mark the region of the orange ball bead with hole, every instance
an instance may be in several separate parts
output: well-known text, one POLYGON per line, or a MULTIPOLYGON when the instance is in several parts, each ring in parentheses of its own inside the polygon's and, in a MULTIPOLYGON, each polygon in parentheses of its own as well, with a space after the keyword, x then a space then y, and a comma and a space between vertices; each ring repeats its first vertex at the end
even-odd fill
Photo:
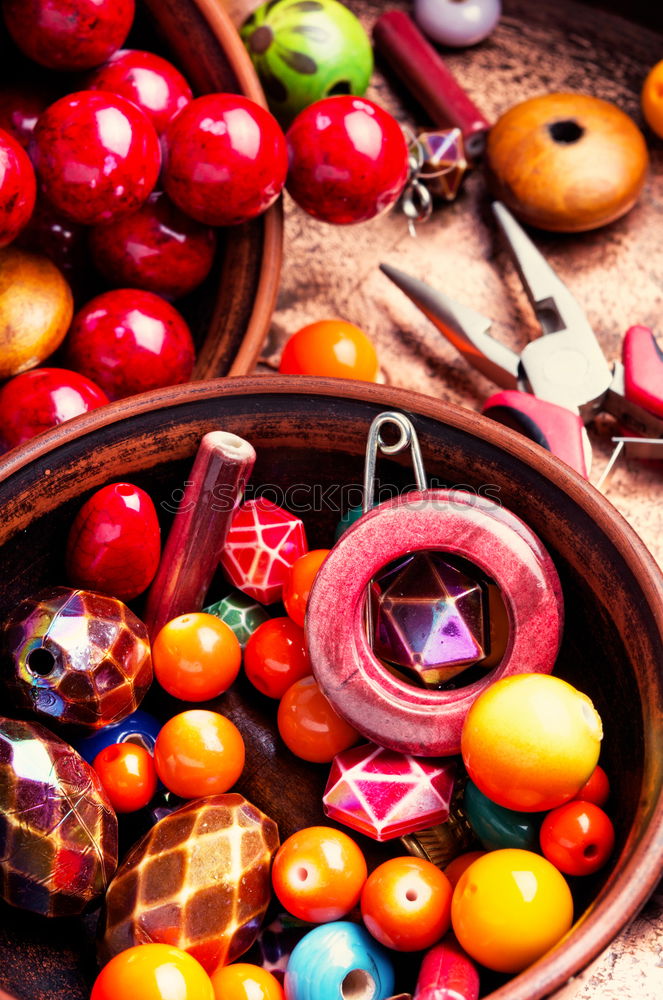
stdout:
POLYGON ((486 151, 488 178, 494 195, 525 223, 554 232, 578 232, 596 229, 624 215, 635 203, 645 183, 649 160, 645 139, 633 121, 614 104, 596 97, 572 93, 551 93, 529 99, 512 107, 498 119, 489 132, 486 151))
POLYGON ((303 829, 290 836, 279 848, 273 862, 272 881, 276 896, 288 912, 302 920, 318 923, 338 920, 350 912, 358 902, 367 877, 367 866, 360 848, 347 834, 330 827, 317 826, 303 829))
POLYGON ((310 591, 317 573, 329 552, 329 548, 312 550, 298 558, 288 570, 283 586, 282 599, 289 617, 298 625, 304 626, 306 608, 310 591))
POLYGON ((220 967, 212 974, 211 980, 214 991, 215 1000, 284 1000, 285 994, 282 986, 273 974, 259 966, 240 962, 220 967))
POLYGON ((170 719, 162 728, 155 743, 154 758, 158 777, 168 789, 183 798, 194 798, 223 793, 229 790, 239 778, 244 767, 245 749, 241 733, 231 721, 218 713, 199 709, 194 709, 179 714, 170 719))
POLYGON ((241 649, 238 639, 228 625, 213 615, 203 612, 196 612, 179 616, 166 623, 158 633, 152 647, 152 654, 155 676, 163 688, 176 698, 196 702, 212 699, 226 691, 236 679, 241 663, 241 649))
POLYGON ((73 314, 73 297, 69 285, 57 267, 45 256, 29 253, 11 246, 0 250, 0 381, 37 366, 58 348, 67 333, 73 314))
POLYGON ((663 59, 650 70, 643 84, 641 95, 642 112, 649 126, 656 135, 663 138, 663 59))
POLYGON ((209 977, 200 964, 189 954, 175 947, 159 943, 147 943, 126 949, 113 957, 98 975, 93 987, 90 1000, 215 1000, 214 991, 209 977))
POLYGON ((271 698, 280 699, 292 684, 311 673, 311 665, 307 650, 304 630, 288 617, 278 617, 262 623, 249 637, 244 652, 244 668, 249 681, 262 693, 271 698))
POLYGON ((359 738, 359 734, 338 715, 329 701, 323 694, 313 676, 307 676, 291 685, 279 704, 277 719, 280 734, 285 744, 296 756, 314 763, 331 762, 337 754, 353 745, 359 738))
POLYGON ((450 926, 451 914, 452 886, 446 875, 430 862, 420 858, 410 856, 393 858, 378 866, 368 877, 361 896, 361 911, 363 920, 370 933, 382 944, 397 951, 417 951, 430 947, 442 938, 450 926))
POLYGON ((116 812, 121 813, 133 812, 147 806, 155 794, 157 786, 157 775, 152 755, 142 746, 129 742, 125 742, 104 747, 94 759, 93 766, 98 775, 112 805, 116 812))
POLYGON ((302 328, 289 339, 284 348, 279 367, 280 373, 337 377, 367 381, 375 381, 379 368, 377 356, 374 346, 364 332, 352 323, 335 319, 315 322, 302 328))

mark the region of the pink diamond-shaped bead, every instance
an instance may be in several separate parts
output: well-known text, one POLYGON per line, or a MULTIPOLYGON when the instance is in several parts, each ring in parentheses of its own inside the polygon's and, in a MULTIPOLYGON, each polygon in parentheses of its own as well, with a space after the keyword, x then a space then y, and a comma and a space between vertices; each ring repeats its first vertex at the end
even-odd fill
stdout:
POLYGON ((323 798, 324 811, 328 817, 344 824, 378 841, 385 841, 442 823, 447 819, 454 786, 455 762, 447 760, 438 763, 433 760, 416 758, 368 743, 352 748, 337 755, 334 759, 323 798))
POLYGON ((220 561, 225 573, 236 588, 263 604, 270 604, 279 600, 287 571, 299 557, 308 551, 304 526, 301 520, 267 499, 260 499, 245 502, 234 515, 224 546, 220 561))

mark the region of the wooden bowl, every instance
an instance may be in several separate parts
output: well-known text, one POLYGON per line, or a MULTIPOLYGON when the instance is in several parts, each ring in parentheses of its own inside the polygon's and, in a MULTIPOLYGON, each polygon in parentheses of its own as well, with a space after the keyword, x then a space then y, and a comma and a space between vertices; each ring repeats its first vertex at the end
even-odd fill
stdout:
MULTIPOLYGON (((532 967, 508 983, 494 975, 483 981, 493 1000, 536 1000, 552 993, 596 957, 636 913, 660 878, 663 849, 663 577, 640 540, 601 494, 543 450, 480 415, 401 390, 343 381, 276 377, 256 377, 192 384, 115 403, 42 435, 0 462, 0 616, 40 586, 63 582, 63 549, 73 515, 90 491, 110 481, 127 478, 148 489, 164 517, 179 493, 202 433, 219 427, 249 438, 259 455, 252 482, 280 490, 298 483, 309 489, 315 512, 303 514, 312 548, 330 545, 345 487, 354 485, 354 504, 362 475, 367 429, 374 416, 387 408, 408 411, 418 429, 428 476, 444 484, 487 488, 538 533, 552 555, 562 580, 567 618, 558 672, 590 695, 606 724, 602 761, 614 784, 610 810, 618 833, 615 859, 608 870, 582 883, 577 925, 565 941, 532 967)), ((0 986, 19 1000, 86 1000, 94 973, 93 920, 47 922, 0 905, 0 986)), ((217 703, 241 728, 248 745, 248 766, 237 788, 277 820, 283 838, 300 826, 324 822, 319 799, 329 768, 304 763, 287 752, 275 735, 273 704, 239 682, 217 703)), ((409 467, 384 459, 379 466, 380 483, 403 487, 413 482, 409 467)), ((398 987, 412 990, 416 971, 405 966, 398 987)), ((358 837, 374 863, 384 848, 358 837)))

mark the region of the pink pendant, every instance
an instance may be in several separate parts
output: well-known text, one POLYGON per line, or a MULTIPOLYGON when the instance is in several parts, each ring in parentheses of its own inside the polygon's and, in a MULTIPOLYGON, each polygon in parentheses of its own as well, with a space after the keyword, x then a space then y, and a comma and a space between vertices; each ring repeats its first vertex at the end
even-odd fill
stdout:
POLYGON ((371 743, 352 748, 337 755, 334 759, 323 798, 323 806, 327 816, 378 841, 385 841, 442 823, 447 819, 454 787, 455 763, 448 761, 441 763, 423 760, 389 750, 371 743))
POLYGON ((272 604, 280 599, 287 572, 297 559, 308 551, 304 526, 301 520, 270 501, 261 498, 244 503, 234 516, 221 557, 221 564, 232 584, 244 593, 264 604, 272 604))
POLYGON ((339 715, 367 738, 390 749, 419 756, 443 756, 459 753, 462 724, 473 702, 484 689, 500 677, 527 672, 552 672, 560 642, 563 620, 560 582, 551 559, 534 533, 514 515, 483 497, 480 504, 472 504, 465 493, 442 490, 415 491, 383 504, 362 517, 337 542, 316 577, 307 606, 306 634, 313 670, 320 687, 339 715), (509 638, 501 662, 482 679, 454 690, 441 691, 417 688, 392 674, 375 656, 364 626, 365 594, 370 582, 387 564, 414 551, 439 550, 472 562, 499 586, 509 617, 509 638))

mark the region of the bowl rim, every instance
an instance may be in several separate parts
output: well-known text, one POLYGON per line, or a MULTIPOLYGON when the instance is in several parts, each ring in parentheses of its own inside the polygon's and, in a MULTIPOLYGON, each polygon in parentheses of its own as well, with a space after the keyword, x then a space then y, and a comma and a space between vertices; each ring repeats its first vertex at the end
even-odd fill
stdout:
MULTIPOLYGON (((231 378, 220 378, 157 390, 112 403, 46 431, 0 458, 0 483, 43 459, 60 447, 94 434, 106 426, 117 424, 130 417, 191 404, 199 400, 259 395, 310 396, 369 403, 385 409, 396 409, 448 425, 479 438, 530 467, 561 490, 599 525, 642 587, 644 596, 663 641, 663 573, 644 543, 613 505, 581 476, 550 453, 517 433, 474 411, 401 388, 354 381, 303 376, 257 375, 231 378)), ((550 996, 586 968, 633 919, 653 891, 661 875, 663 856, 663 793, 653 809, 646 832, 632 848, 631 856, 620 872, 620 886, 611 886, 570 931, 563 952, 555 951, 539 960, 509 983, 490 994, 490 1000, 528 1000, 550 996)))

